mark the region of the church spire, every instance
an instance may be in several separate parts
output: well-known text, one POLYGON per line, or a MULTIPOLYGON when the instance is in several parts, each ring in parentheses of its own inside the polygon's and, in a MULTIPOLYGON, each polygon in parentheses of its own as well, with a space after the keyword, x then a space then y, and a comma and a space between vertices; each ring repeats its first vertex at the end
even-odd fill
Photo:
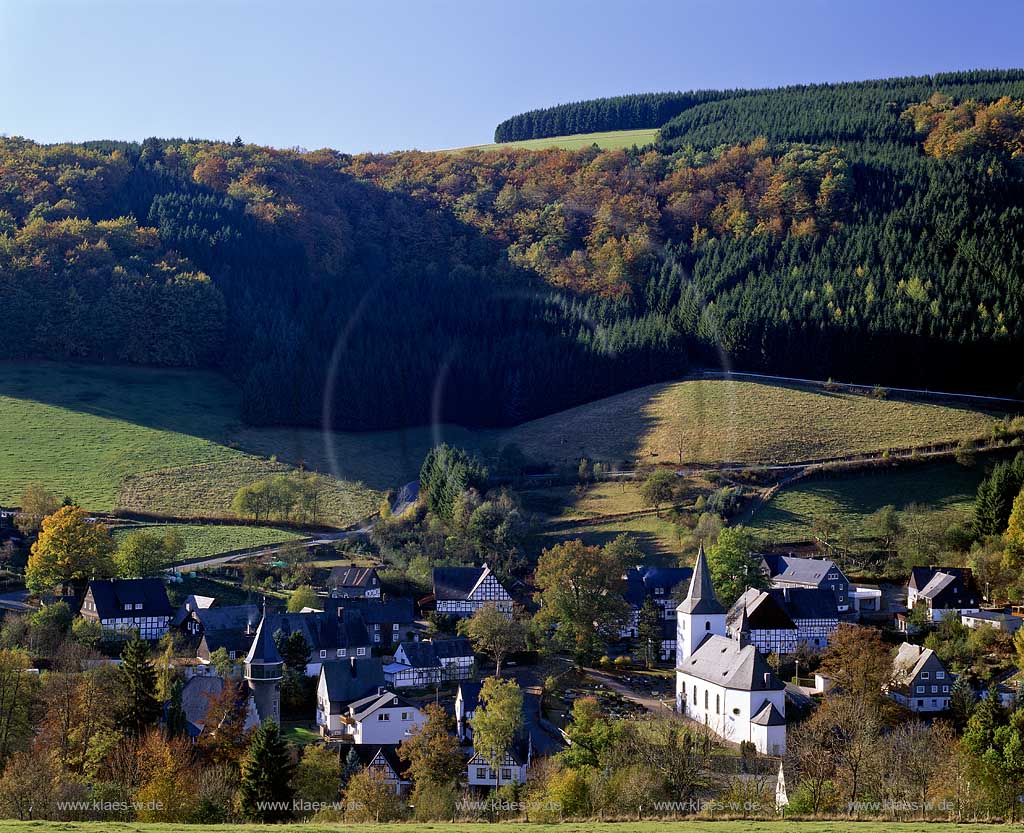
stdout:
POLYGON ((725 612, 715 594, 703 547, 702 541, 699 548, 689 589, 686 599, 679 606, 678 611, 688 614, 721 614, 725 612))

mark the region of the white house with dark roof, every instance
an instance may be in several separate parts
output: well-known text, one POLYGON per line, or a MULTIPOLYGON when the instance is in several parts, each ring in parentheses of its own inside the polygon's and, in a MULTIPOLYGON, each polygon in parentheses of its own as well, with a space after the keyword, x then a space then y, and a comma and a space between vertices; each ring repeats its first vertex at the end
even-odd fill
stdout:
POLYGON ((816 588, 787 586, 767 590, 747 589, 730 609, 727 615, 727 635, 753 645, 765 653, 774 652, 780 655, 794 653, 801 646, 813 651, 824 650, 837 629, 840 616, 833 593, 816 588))
POLYGON ((961 616, 964 612, 976 612, 980 610, 981 596, 970 568, 934 567, 917 567, 912 569, 908 585, 907 607, 912 610, 919 605, 926 607, 931 622, 936 622, 949 615, 961 616))
POLYGON ((893 677, 888 689, 889 697, 914 712, 934 712, 948 709, 950 702, 950 693, 956 676, 949 672, 934 651, 925 647, 904 642, 900 646, 893 662, 893 677))
POLYGON ((381 586, 379 577, 375 568, 371 567, 358 567, 354 565, 336 567, 331 570, 326 583, 332 598, 381 598, 381 586))
POLYGON ((491 603, 511 617, 513 612, 514 602, 508 591, 498 580, 486 564, 481 567, 452 567, 434 568, 433 573, 433 592, 437 613, 461 617, 471 615, 487 602, 491 603))
POLYGON ((386 687, 381 660, 377 658, 353 658, 322 663, 318 680, 316 721, 322 735, 329 737, 343 736, 346 732, 345 718, 351 703, 367 696, 382 693, 386 687))
POLYGON ((154 641, 160 639, 168 630, 174 612, 171 607, 163 581, 158 578, 138 579, 107 579, 90 581, 79 612, 82 618, 98 622, 107 638, 116 639, 126 639, 136 632, 142 640, 154 641))
POLYGON ((1005 611, 981 610, 977 611, 967 611, 961 613, 961 621, 967 628, 976 629, 987 627, 1013 636, 1024 623, 1024 618, 1012 614, 1005 611))
POLYGON ((348 737, 356 744, 380 744, 397 745, 410 736, 413 730, 426 722, 426 716, 413 702, 385 688, 350 703, 341 719, 343 737, 348 737))
POLYGON ((402 642, 396 649, 393 662, 384 667, 384 672, 387 683, 397 688, 433 685, 441 682, 465 680, 473 676, 475 669, 475 658, 470 640, 463 638, 402 642))
POLYGON ((377 775, 398 794, 407 793, 412 785, 408 772, 409 764, 398 755, 398 746, 389 744, 381 745, 375 744, 351 745, 345 744, 340 747, 341 762, 344 766, 350 754, 355 754, 362 767, 377 775))
POLYGON ((726 612, 715 595, 702 546, 698 553, 687 597, 677 608, 677 652, 676 707, 685 716, 704 725, 724 739, 735 743, 750 742, 763 754, 782 755, 786 748, 785 686, 771 671, 762 655, 755 646, 726 636, 726 612))

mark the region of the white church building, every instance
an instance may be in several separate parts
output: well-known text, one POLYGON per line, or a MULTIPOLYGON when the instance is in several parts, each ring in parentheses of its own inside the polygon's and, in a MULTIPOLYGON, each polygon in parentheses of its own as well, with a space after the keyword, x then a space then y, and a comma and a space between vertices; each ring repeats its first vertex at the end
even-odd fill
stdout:
POLYGON ((738 632, 735 639, 726 635, 726 612, 715 595, 702 546, 698 553, 687 597, 677 608, 677 647, 676 706, 680 713, 707 726, 723 739, 736 743, 750 741, 761 754, 783 755, 786 747, 785 692, 783 683, 773 674, 761 653, 738 632))

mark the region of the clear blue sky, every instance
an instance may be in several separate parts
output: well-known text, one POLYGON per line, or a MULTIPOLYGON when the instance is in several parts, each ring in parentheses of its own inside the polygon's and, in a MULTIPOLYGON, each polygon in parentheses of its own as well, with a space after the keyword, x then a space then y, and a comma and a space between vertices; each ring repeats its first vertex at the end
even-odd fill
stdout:
POLYGON ((261 2, 249 0, 0 0, 0 132, 46 142, 100 138, 141 139, 150 135, 231 139, 237 134, 250 141, 278 146, 332 147, 347 151, 442 148, 490 141, 496 122, 519 111, 566 101, 631 92, 748 86, 859 79, 969 68, 1024 66, 1024 3, 1014 0, 970 4, 962 0, 759 0, 753 3, 736 0, 517 0, 497 3, 486 0, 342 0, 261 2))

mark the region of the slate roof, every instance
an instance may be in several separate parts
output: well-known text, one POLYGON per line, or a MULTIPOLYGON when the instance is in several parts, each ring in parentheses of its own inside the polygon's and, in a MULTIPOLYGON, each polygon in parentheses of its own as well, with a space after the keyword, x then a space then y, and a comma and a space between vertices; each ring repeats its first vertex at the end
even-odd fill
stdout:
POLYGON ((96 607, 96 613, 100 619, 147 617, 172 617, 174 612, 170 605, 163 580, 158 578, 145 578, 143 579, 107 579, 90 581, 88 587, 96 607), (124 604, 131 604, 133 608, 130 612, 124 609, 124 604), (143 604, 142 609, 134 609, 134 604, 143 604))
POLYGON ((440 659, 445 659, 474 656, 470 640, 463 638, 417 642, 413 641, 399 643, 409 663, 411 668, 435 668, 441 665, 440 659))
POLYGON ((461 681, 458 687, 462 694, 465 712, 470 713, 474 712, 479 702, 479 697, 482 686, 482 682, 470 681, 461 681))
POLYGON ((900 645, 893 662, 893 680, 896 685, 904 686, 912 682, 928 661, 934 654, 934 650, 905 642, 900 645))
POLYGON ((266 665, 283 664, 283 660, 280 655, 273 637, 275 630, 272 626, 272 617, 264 612, 251 645, 245 659, 246 664, 266 665))
POLYGON ((780 691, 784 689, 782 682, 772 673, 764 658, 753 645, 741 646, 739 642, 723 636, 713 634, 705 638, 689 658, 677 661, 677 669, 684 673, 727 688, 744 691, 780 691))
POLYGON ((218 697, 223 692, 224 680, 218 676, 197 675, 186 681, 182 689, 182 706, 188 726, 190 735, 197 736, 201 733, 205 725, 206 716, 212 700, 218 697))
POLYGON ((375 712, 380 708, 402 706, 418 710, 418 706, 411 701, 388 690, 371 694, 350 703, 348 709, 354 720, 361 721, 375 712))
POLYGON ((934 606, 936 601, 943 601, 939 598, 945 594, 944 604, 952 603, 950 607, 966 607, 976 605, 979 593, 972 571, 968 568, 941 567, 943 568, 918 567, 912 569, 908 586, 923 597, 932 600, 934 606))
POLYGON ((350 751, 354 750, 360 762, 364 767, 368 767, 379 754, 383 757, 395 773, 402 779, 406 779, 409 762, 403 761, 398 754, 398 745, 355 744, 351 745, 343 744, 340 749, 341 762, 343 767, 350 751))
POLYGON ((433 582, 435 600, 466 600, 489 568, 485 567, 453 567, 433 568, 433 582))
POLYGON ((629 568, 625 574, 626 587, 623 594, 627 602, 634 608, 639 609, 648 597, 654 597, 656 588, 662 588, 664 592, 660 597, 670 597, 676 586, 691 579, 693 572, 693 568, 687 567, 654 567, 641 565, 629 568))
POLYGON ((759 712, 751 719, 751 723, 763 726, 772 726, 785 725, 785 719, 773 703, 766 702, 759 712))
POLYGON ((401 597, 384 599, 350 598, 324 600, 326 612, 336 615, 336 611, 340 608, 347 610, 359 611, 365 624, 369 625, 391 623, 412 623, 416 620, 414 605, 412 599, 401 597))
POLYGON ((795 588, 772 588, 767 591, 782 608, 792 620, 823 619, 836 619, 839 615, 836 599, 832 591, 813 587, 797 587, 795 588))
POLYGON ((375 693, 385 685, 384 675, 381 659, 373 657, 367 657, 325 662, 321 664, 321 677, 325 683, 330 704, 330 713, 337 714, 344 713, 351 702, 366 696, 371 692, 375 693))
POLYGON ((727 625, 732 629, 741 629, 740 623, 745 611, 746 625, 749 630, 796 630, 796 625, 774 594, 754 588, 750 588, 742 594, 730 609, 727 615, 727 625))
POLYGON ((192 616, 201 623, 204 631, 217 630, 235 630, 244 631, 248 628, 250 634, 254 633, 262 615, 262 607, 257 604, 246 604, 217 607, 209 607, 193 611, 192 616))
POLYGON ((335 613, 321 612, 293 613, 275 614, 269 617, 271 621, 271 634, 281 630, 286 636, 297 631, 302 632, 314 656, 321 650, 335 651, 339 648, 351 649, 370 646, 370 639, 360 611, 345 607, 340 616, 335 613))
POLYGON ((788 555, 767 554, 760 556, 768 569, 770 577, 775 580, 812 587, 817 587, 831 571, 841 572, 832 560, 826 559, 803 558, 788 555))
POLYGON ((204 632, 200 644, 198 653, 204 656, 204 644, 206 657, 222 647, 229 652, 234 651, 237 658, 247 654, 252 644, 254 635, 250 633, 233 629, 209 630, 204 632))
POLYGON ((378 586, 379 580, 375 568, 369 567, 345 566, 339 566, 332 569, 326 582, 329 587, 342 588, 352 588, 365 589, 378 586))
POLYGON ((174 626, 179 627, 189 615, 192 611, 208 609, 214 605, 217 600, 213 597, 205 596, 194 594, 189 594, 179 607, 175 613, 172 622, 174 626))
POLYGON ((704 551, 703 544, 700 544, 692 575, 688 593, 686 599, 676 608, 679 612, 704 615, 725 613, 725 611, 715 595, 704 551))

